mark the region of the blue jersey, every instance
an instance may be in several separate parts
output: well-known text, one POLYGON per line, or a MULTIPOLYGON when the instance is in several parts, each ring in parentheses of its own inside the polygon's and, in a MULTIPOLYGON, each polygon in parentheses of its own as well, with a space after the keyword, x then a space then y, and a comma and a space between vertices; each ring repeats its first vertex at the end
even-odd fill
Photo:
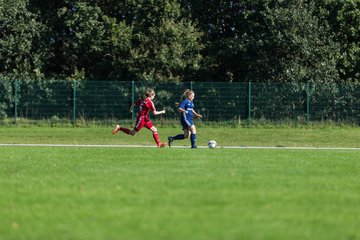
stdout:
POLYGON ((184 99, 180 104, 179 108, 183 109, 183 110, 187 111, 187 113, 183 112, 180 114, 180 118, 183 129, 187 129, 188 128, 192 125, 193 125, 192 119, 194 104, 193 102, 187 99, 184 99))

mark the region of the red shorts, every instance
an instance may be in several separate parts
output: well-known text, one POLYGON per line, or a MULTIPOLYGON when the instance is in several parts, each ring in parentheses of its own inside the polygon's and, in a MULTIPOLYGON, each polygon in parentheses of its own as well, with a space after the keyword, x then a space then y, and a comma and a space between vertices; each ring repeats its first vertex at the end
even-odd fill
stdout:
POLYGON ((139 131, 145 126, 146 128, 151 129, 153 126, 152 122, 151 122, 147 116, 141 116, 137 117, 134 129, 138 132, 139 131))

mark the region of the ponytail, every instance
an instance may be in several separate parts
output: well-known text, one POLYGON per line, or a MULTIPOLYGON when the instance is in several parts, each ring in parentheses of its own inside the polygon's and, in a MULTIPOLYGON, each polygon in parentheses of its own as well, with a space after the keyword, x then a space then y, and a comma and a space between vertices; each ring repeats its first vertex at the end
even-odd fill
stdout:
MULTIPOLYGON (((189 89, 186 89, 183 93, 180 98, 180 101, 181 103, 184 99, 188 98, 189 95, 195 92, 189 89)), ((181 104, 179 102, 175 102, 175 106, 177 107, 181 104)))
POLYGON ((183 92, 183 93, 180 98, 180 102, 185 99, 188 98, 189 95, 195 92, 191 91, 193 90, 187 89, 183 92))

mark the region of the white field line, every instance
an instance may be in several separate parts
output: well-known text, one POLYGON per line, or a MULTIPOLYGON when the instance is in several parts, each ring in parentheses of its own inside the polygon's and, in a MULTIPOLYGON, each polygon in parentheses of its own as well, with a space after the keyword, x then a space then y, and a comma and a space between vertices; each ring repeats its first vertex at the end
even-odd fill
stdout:
MULTIPOLYGON (((0 144, 0 147, 75 147, 94 148, 98 147, 99 148, 154 148, 157 146, 149 145, 100 145, 96 144, 92 145, 82 144, 0 144)), ((288 150, 347 150, 360 151, 360 147, 358 148, 336 147, 282 147, 260 146, 219 146, 216 148, 231 149, 265 149, 288 150)), ((191 148, 188 146, 173 146, 170 148, 191 148)), ((206 146, 198 146, 198 148, 209 148, 206 146)))

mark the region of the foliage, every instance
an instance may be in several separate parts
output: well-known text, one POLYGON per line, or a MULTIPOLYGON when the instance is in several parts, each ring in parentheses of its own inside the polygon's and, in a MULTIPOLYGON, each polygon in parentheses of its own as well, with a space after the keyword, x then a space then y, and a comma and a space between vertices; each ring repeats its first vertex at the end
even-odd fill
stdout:
POLYGON ((199 7, 199 1, 193 1, 195 9, 194 19, 200 21, 200 25, 207 34, 205 37, 208 43, 204 52, 205 63, 203 69, 212 80, 229 81, 267 81, 283 82, 330 81, 339 81, 336 65, 339 59, 339 46, 333 39, 333 35, 329 30, 326 23, 321 22, 315 14, 315 5, 306 1, 295 1, 291 0, 281 1, 227 1, 217 1, 203 2, 199 7), (206 16, 203 12, 212 14, 206 16))
POLYGON ((7 117, 10 110, 11 106, 13 106, 12 92, 13 88, 12 83, 9 81, 0 81, 0 119, 3 119, 7 117))
POLYGON ((356 0, 337 1, 331 0, 247 0, 241 1, 215 0, 127 0, 123 1, 109 0, 64 0, 47 2, 42 0, 0 0, 0 76, 4 79, 62 79, 115 80, 120 81, 143 80, 150 82, 220 81, 237 82, 251 81, 260 82, 272 81, 281 82, 328 82, 359 81, 360 55, 359 35, 360 27, 360 2, 356 0))
POLYGON ((360 81, 360 75, 359 71, 360 67, 360 2, 356 0, 337 1, 331 0, 322 0, 320 1, 316 1, 318 12, 318 16, 329 24, 332 33, 334 33, 336 42, 338 42, 341 47, 341 57, 337 63, 337 68, 340 74, 341 79, 345 80, 356 81, 360 81))
POLYGON ((339 55, 338 47, 327 30, 327 26, 321 24, 316 16, 314 16, 314 4, 308 4, 304 1, 291 0, 280 4, 275 8, 269 4, 265 12, 265 21, 267 29, 267 34, 264 34, 264 42, 263 46, 258 46, 261 50, 258 51, 261 55, 259 62, 263 67, 258 69, 265 69, 264 76, 268 76, 268 80, 286 82, 305 82, 309 81, 320 82, 331 82, 339 80, 336 65, 339 55), (278 72, 273 73, 273 69, 278 69, 278 72))
POLYGON ((40 11, 39 17, 49 28, 44 39, 52 39, 47 43, 51 53, 51 58, 47 66, 50 74, 66 77, 73 75, 79 70, 83 71, 85 79, 100 80, 115 80, 176 81, 189 80, 199 68, 200 54, 201 45, 199 39, 201 35, 190 21, 180 16, 180 5, 175 1, 159 1, 143 0, 111 1, 107 4, 103 1, 77 0, 73 1, 61 1, 45 6, 40 2, 33 1, 33 11, 40 11))
POLYGON ((44 26, 36 20, 36 15, 28 10, 27 5, 27 1, 19 0, 0 0, 0 77, 3 78, 31 78, 30 79, 43 77, 43 73, 42 68, 45 63, 46 56, 42 50, 42 43, 40 40, 41 35, 44 30, 44 26))

